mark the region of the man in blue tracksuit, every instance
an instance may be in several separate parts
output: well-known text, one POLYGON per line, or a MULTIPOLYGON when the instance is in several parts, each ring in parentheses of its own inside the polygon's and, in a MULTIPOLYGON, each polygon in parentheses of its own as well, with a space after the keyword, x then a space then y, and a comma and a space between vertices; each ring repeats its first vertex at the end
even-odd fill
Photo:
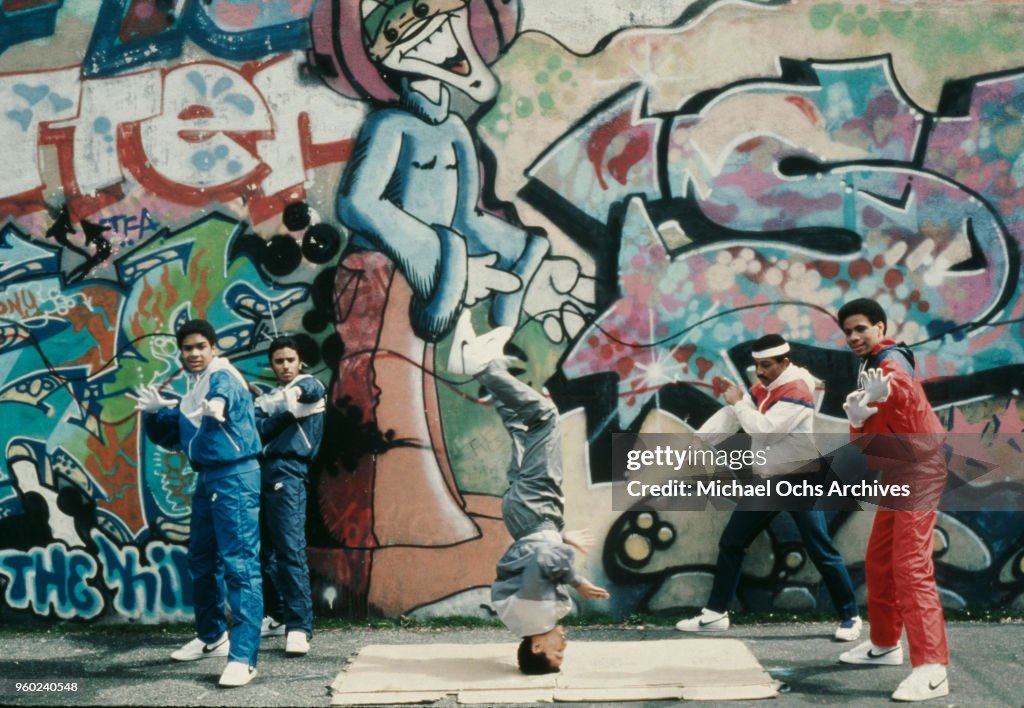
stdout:
POLYGON ((263 621, 263 636, 282 634, 287 630, 286 654, 290 656, 305 655, 309 650, 313 617, 305 534, 308 475, 308 466, 319 450, 323 429, 325 387, 318 379, 301 373, 302 363, 297 341, 291 337, 277 337, 268 348, 268 359, 279 386, 256 399, 256 422, 263 445, 260 457, 262 470, 262 505, 264 602, 267 616, 263 621))
POLYGON ((502 348, 512 334, 512 327, 500 327, 477 337, 473 332, 468 311, 464 311, 457 323, 447 367, 452 372, 472 375, 492 394, 496 408, 512 439, 513 458, 508 470, 509 486, 502 498, 502 517, 514 542, 498 562, 491 592, 492 605, 505 625, 522 639, 518 652, 519 669, 526 674, 557 672, 563 660, 567 640, 558 621, 572 609, 571 587, 584 599, 606 599, 609 592, 574 572, 575 549, 586 551, 592 541, 588 532, 564 531, 561 454, 558 412, 553 403, 510 374, 502 348))
POLYGON ((228 662, 219 680, 221 687, 243 686, 255 677, 263 606, 259 551, 259 442, 251 394, 243 377, 227 360, 218 356, 216 333, 206 320, 188 320, 175 334, 186 372, 187 392, 179 403, 162 397, 154 386, 141 389, 136 407, 143 412, 143 427, 154 445, 183 451, 197 477, 192 503, 188 559, 194 587, 194 606, 197 637, 170 655, 181 662, 211 657, 227 657, 228 662), (224 581, 234 626, 229 641, 224 610, 224 581))

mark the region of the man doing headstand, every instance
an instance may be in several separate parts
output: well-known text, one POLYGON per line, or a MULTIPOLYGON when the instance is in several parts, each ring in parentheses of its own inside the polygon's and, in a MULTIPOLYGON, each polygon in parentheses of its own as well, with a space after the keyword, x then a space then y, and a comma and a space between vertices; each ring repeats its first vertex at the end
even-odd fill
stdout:
POLYGON ((463 313, 457 324, 448 365, 450 372, 473 375, 493 396, 497 410, 511 436, 513 457, 508 470, 509 486, 502 499, 502 516, 514 542, 498 562, 491 594, 493 606, 506 626, 523 639, 517 652, 520 670, 528 675, 556 672, 562 664, 566 643, 564 629, 557 622, 573 608, 568 589, 572 586, 583 599, 605 599, 610 594, 574 571, 575 548, 585 552, 592 541, 587 532, 564 532, 560 435, 557 408, 548 400, 510 374, 502 350, 512 333, 511 327, 500 327, 478 337, 474 335, 468 311, 463 313))

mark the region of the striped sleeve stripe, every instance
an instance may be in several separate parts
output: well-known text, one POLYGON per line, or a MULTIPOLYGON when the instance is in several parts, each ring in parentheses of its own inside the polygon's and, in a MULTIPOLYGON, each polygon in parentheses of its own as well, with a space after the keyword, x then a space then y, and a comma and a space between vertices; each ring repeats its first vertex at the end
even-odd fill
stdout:
POLYGON ((798 398, 788 397, 781 397, 771 402, 772 403, 765 409, 765 413, 780 402, 786 402, 814 409, 813 402, 798 398))

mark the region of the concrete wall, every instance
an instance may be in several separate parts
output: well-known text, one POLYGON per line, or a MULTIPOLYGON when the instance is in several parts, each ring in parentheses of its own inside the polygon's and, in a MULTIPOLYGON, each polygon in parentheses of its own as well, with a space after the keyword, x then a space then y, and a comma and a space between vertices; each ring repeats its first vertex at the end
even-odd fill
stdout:
MULTIPOLYGON (((377 63, 365 50, 363 27, 378 26, 354 0, 0 0, 0 515, 0 608, 28 615, 97 619, 114 615, 151 621, 191 617, 191 588, 184 554, 194 473, 183 456, 146 442, 128 393, 151 382, 184 391, 172 333, 182 319, 205 316, 221 333, 221 348, 250 379, 267 388, 266 345, 276 331, 300 336, 306 360, 333 393, 323 453, 312 473, 308 534, 316 608, 320 615, 483 614, 495 562, 507 543, 499 508, 510 444, 493 407, 474 382, 445 370, 454 316, 471 307, 476 321, 514 324, 525 379, 550 393, 563 415, 568 524, 591 527, 600 543, 581 565, 614 596, 587 608, 619 613, 701 606, 706 596, 725 513, 613 508, 610 455, 613 433, 688 431, 717 408, 716 384, 746 374, 746 344, 765 331, 783 332, 825 386, 817 429, 844 432, 842 407, 856 368, 832 317, 843 300, 874 296, 888 308, 896 337, 913 344, 931 402, 952 434, 972 442, 973 459, 951 456, 953 473, 981 479, 979 510, 942 513, 936 537, 937 576, 947 607, 1024 607, 1024 515, 992 507, 1020 508, 1022 316, 1020 245, 1024 232, 1024 8, 1012 0, 873 0, 864 2, 667 0, 470 0, 421 1, 440 32, 406 55, 399 48, 377 63), (412 71, 451 89, 448 119, 431 128, 395 104, 412 71)), ((829 608, 827 596, 784 515, 751 548, 738 604, 755 610, 829 608)), ((831 514, 834 536, 860 586, 870 512, 831 514)))

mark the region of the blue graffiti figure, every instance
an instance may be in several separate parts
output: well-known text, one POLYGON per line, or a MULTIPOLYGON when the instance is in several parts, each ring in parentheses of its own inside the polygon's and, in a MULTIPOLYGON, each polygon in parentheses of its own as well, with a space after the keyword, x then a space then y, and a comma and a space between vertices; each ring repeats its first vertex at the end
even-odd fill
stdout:
POLYGON ((352 248, 381 251, 395 263, 413 291, 410 318, 417 335, 434 342, 449 331, 463 306, 469 306, 495 293, 491 307, 493 325, 517 325, 525 287, 548 250, 547 239, 485 212, 478 206, 481 179, 475 142, 464 120, 450 109, 450 84, 481 103, 493 98, 499 86, 476 50, 469 32, 467 9, 462 0, 438 0, 377 5, 365 19, 365 29, 370 56, 400 83, 398 104, 373 112, 365 122, 338 190, 339 219, 353 231, 352 248))

